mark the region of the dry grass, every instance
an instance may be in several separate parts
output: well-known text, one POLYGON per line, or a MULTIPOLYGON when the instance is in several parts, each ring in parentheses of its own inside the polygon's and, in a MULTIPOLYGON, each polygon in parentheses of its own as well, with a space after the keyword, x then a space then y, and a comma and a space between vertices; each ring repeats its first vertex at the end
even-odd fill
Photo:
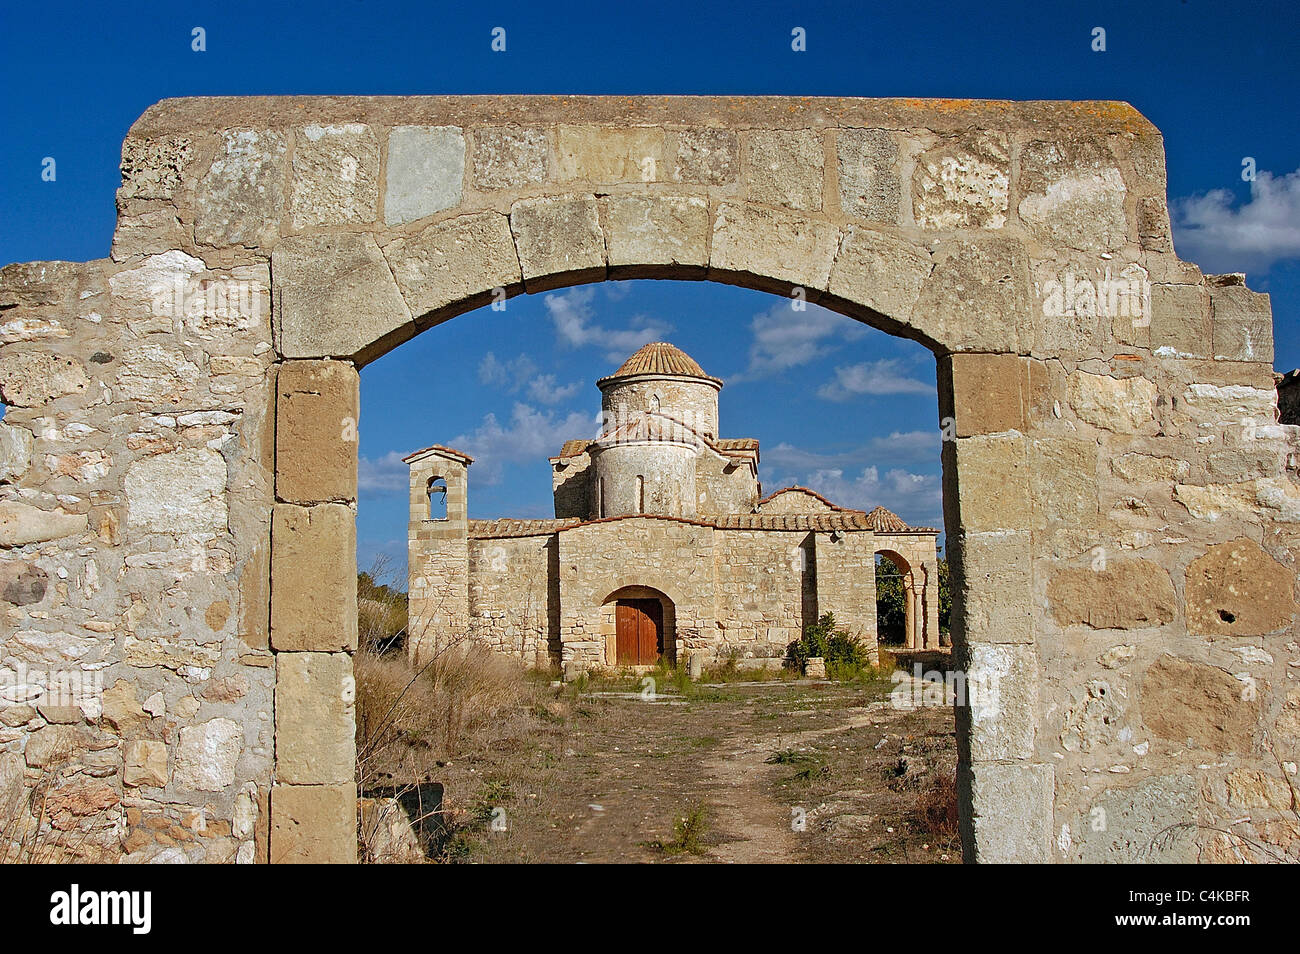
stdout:
POLYGON ((355 656, 358 767, 363 788, 381 774, 409 781, 430 779, 437 765, 489 741, 512 717, 523 711, 531 689, 523 669, 515 662, 477 647, 456 647, 437 656, 431 663, 417 671, 402 653, 379 655, 363 650, 355 656))
POLYGON ((60 779, 60 764, 42 769, 40 776, 32 783, 26 783, 21 772, 15 773, 0 790, 0 864, 100 863, 114 856, 111 820, 106 809, 78 819, 78 825, 62 831, 53 824, 48 802, 60 779))
POLYGON ((936 843, 955 842, 958 836, 958 796, 955 775, 951 773, 939 773, 932 783, 918 793, 916 811, 919 828, 936 843))

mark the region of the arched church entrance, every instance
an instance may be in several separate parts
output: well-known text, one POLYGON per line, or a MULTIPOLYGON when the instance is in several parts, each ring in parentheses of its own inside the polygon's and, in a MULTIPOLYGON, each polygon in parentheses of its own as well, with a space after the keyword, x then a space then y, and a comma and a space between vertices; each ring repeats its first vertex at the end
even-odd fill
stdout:
POLYGON ((620 667, 653 666, 662 661, 671 662, 675 660, 675 606, 670 598, 656 589, 640 585, 622 587, 610 595, 605 602, 602 615, 612 623, 612 641, 608 637, 610 626, 606 626, 607 637, 606 657, 609 662, 620 667))

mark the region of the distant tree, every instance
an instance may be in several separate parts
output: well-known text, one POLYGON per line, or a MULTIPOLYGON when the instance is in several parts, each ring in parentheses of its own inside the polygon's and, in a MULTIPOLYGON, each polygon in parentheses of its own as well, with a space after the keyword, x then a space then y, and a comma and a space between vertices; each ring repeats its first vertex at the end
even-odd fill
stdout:
POLYGON ((901 644, 905 639, 905 625, 906 617, 904 589, 899 571, 894 563, 886 559, 882 559, 876 565, 877 633, 879 642, 887 644, 901 644))
MULTIPOLYGON (((906 620, 905 593, 901 575, 896 565, 885 558, 876 564, 877 617, 878 641, 888 644, 902 644, 906 635, 906 620)), ((949 564, 945 557, 937 560, 939 625, 941 633, 947 633, 950 628, 951 597, 949 564)))
POLYGON ((950 614, 951 606, 950 573, 949 564, 946 558, 938 558, 939 598, 939 627, 942 634, 950 632, 950 614))

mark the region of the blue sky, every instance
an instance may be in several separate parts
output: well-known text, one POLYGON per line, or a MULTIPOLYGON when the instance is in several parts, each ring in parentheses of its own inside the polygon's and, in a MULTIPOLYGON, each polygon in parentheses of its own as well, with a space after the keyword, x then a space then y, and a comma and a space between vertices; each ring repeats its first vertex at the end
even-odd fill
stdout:
MULTIPOLYGON (((0 122, 0 262, 104 257, 110 246, 120 143, 131 122, 158 98, 198 94, 635 93, 852 95, 1128 100, 1165 133, 1177 250, 1209 271, 1247 271, 1250 287, 1273 295, 1278 370, 1300 366, 1300 125, 1294 121, 1300 44, 1300 6, 1283 2, 1134 2, 831 4, 816 3, 640 4, 252 3, 6 3, 0 13, 0 122), (491 29, 506 28, 507 52, 490 51, 491 29), (792 28, 805 28, 807 52, 790 50, 792 28), (56 158, 57 181, 41 182, 41 161, 56 158), (206 53, 189 48, 194 26, 206 30, 206 53), (1091 50, 1092 30, 1106 29, 1106 52, 1091 50), (1253 184, 1240 176, 1247 156, 1259 172, 1253 184)), ((425 334, 363 371, 361 561, 404 537, 403 503, 392 487, 391 454, 436 441, 460 440, 481 458, 472 471, 471 513, 544 515, 549 499, 547 456, 554 442, 599 409, 594 379, 612 369, 637 338, 669 337, 729 382, 722 395, 722 432, 762 439, 765 486, 806 480, 856 504, 883 502, 917 523, 938 519, 938 460, 932 358, 924 350, 809 308, 799 341, 772 340, 772 309, 789 305, 759 293, 701 283, 633 282, 512 299, 505 312, 475 312, 425 334)))

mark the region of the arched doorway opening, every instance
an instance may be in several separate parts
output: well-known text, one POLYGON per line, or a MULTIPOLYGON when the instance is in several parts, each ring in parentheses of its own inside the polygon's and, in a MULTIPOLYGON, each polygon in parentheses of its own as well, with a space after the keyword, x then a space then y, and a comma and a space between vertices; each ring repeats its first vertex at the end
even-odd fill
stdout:
POLYGON ((933 542, 918 537, 910 546, 908 556, 896 549, 880 549, 876 551, 877 627, 881 641, 896 644, 907 650, 938 650, 942 644, 939 622, 940 578, 937 554, 910 552, 922 546, 933 550, 933 542))
POLYGON ((622 667, 654 666, 660 662, 673 664, 677 658, 676 635, 676 614, 674 601, 662 592, 649 586, 632 585, 619 588, 610 594, 602 604, 600 631, 605 643, 606 664, 622 667))

